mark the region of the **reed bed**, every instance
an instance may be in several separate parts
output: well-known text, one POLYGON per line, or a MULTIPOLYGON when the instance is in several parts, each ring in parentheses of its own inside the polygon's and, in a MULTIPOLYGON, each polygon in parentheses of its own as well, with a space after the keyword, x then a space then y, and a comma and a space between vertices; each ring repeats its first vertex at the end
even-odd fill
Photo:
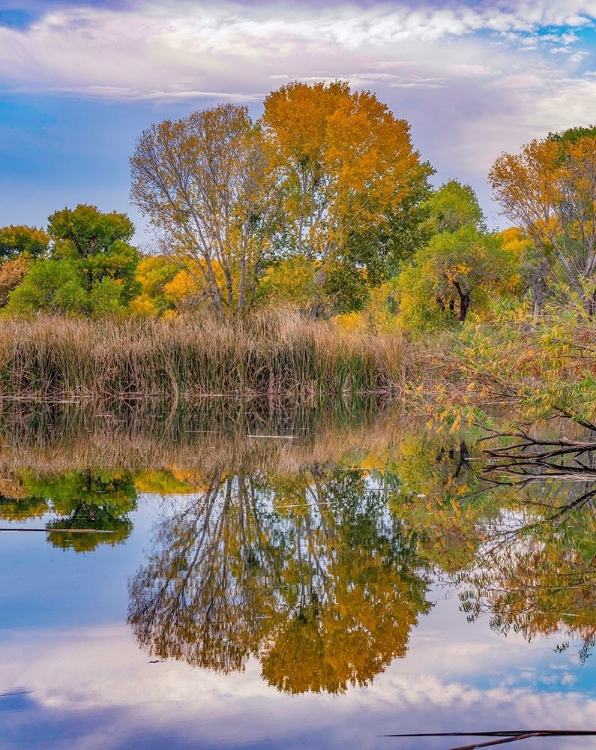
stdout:
POLYGON ((294 314, 268 313, 245 320, 218 320, 210 316, 180 318, 168 321, 131 319, 95 321, 46 316, 29 320, 9 319, 0 321, 0 397, 4 400, 33 400, 50 402, 107 399, 165 399, 172 405, 184 399, 218 396, 249 398, 290 398, 305 402, 356 394, 381 394, 389 397, 404 388, 406 376, 406 344, 399 335, 383 336, 346 332, 328 322, 312 322, 294 314))

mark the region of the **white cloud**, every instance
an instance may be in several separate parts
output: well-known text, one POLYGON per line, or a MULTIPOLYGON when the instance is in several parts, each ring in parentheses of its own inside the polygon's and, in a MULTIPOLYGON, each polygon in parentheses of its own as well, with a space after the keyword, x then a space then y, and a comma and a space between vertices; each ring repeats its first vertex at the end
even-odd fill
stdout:
POLYGON ((438 0, 363 3, 335 0, 315 4, 313 0, 295 3, 176 0, 130 0, 105 8, 83 5, 54 7, 53 2, 38 3, 44 13, 25 31, 0 27, 0 91, 20 93, 38 92, 128 103, 145 102, 162 109, 178 103, 191 109, 216 101, 246 102, 259 115, 259 102, 272 89, 289 80, 349 80, 352 86, 373 89, 398 115, 411 121, 414 143, 439 170, 441 180, 454 176, 471 182, 482 191, 487 169, 500 151, 517 149, 523 142, 552 130, 593 120, 594 100, 590 79, 573 76, 576 70, 589 68, 593 50, 581 37, 596 18, 595 0, 492 0, 443 2, 438 0))
POLYGON ((492 71, 491 68, 485 65, 477 64, 464 63, 460 64, 451 64, 444 67, 447 73, 457 76, 471 77, 491 75, 492 71))
MULTIPOLYGON (((213 90, 211 81, 246 84, 267 70, 268 78, 279 73, 272 68, 284 61, 319 60, 322 68, 338 57, 358 56, 373 63, 375 57, 402 47, 411 54, 413 45, 424 45, 432 60, 440 57, 437 47, 455 38, 468 38, 483 30, 498 32, 506 43, 525 47, 537 44, 532 35, 542 26, 585 26, 594 3, 576 2, 550 2, 482 3, 472 7, 460 1, 449 6, 377 4, 361 7, 354 5, 323 5, 315 15, 310 7, 255 4, 250 5, 137 2, 120 11, 82 6, 50 10, 25 31, 0 27, 0 67, 5 84, 24 84, 68 90, 84 87, 89 95, 103 96, 113 88, 117 97, 126 89, 134 91, 139 99, 183 95, 175 90, 174 82, 186 82, 178 87, 193 93, 213 90)), ((542 42, 562 51, 578 39, 574 29, 543 35, 542 42)), ((452 75, 480 75, 487 66, 483 61, 463 61, 452 75)))
MULTIPOLYGON (((150 664, 148 655, 139 649, 123 624, 52 633, 28 632, 4 633, 0 649, 4 687, 30 691, 30 710, 11 714, 11 738, 17 738, 19 725, 31 733, 35 724, 60 719, 68 726, 70 739, 83 732, 77 745, 91 750, 127 746, 127 737, 148 733, 158 737, 199 737, 204 745, 233 746, 263 743, 288 748, 309 745, 303 735, 315 732, 323 746, 378 747, 379 733, 401 731, 440 731, 450 727, 469 728, 469 716, 482 718, 490 705, 490 726, 543 726, 546 720, 548 727, 587 726, 596 723, 596 701, 591 693, 570 689, 582 668, 573 667, 566 656, 553 657, 550 641, 527 644, 515 633, 505 641, 489 631, 486 622, 466 626, 454 600, 440 602, 412 637, 408 657, 397 660, 366 689, 350 688, 345 695, 283 695, 262 680, 258 662, 250 660, 245 673, 225 676, 172 661, 150 664)), ((574 740, 559 741, 557 748, 575 748, 574 740)))

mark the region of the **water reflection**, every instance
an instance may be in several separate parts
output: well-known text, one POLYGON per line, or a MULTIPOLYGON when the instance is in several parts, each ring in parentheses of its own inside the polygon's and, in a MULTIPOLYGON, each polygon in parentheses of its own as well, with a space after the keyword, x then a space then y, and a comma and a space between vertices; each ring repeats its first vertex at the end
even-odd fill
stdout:
POLYGON ((136 507, 137 493, 131 472, 124 471, 120 472, 112 471, 99 472, 88 469, 84 471, 72 471, 61 473, 37 474, 29 470, 15 473, 3 479, 2 488, 5 494, 0 495, 0 518, 11 521, 41 518, 49 513, 54 517, 47 521, 48 540, 53 546, 73 549, 77 552, 91 551, 104 542, 113 545, 125 541, 133 530, 129 515, 136 507), (105 533, 59 533, 75 530, 92 530, 105 533))
POLYGON ((285 475, 261 473, 211 476, 203 493, 186 503, 160 526, 151 557, 132 582, 129 620, 140 643, 161 658, 172 657, 227 673, 242 669, 250 655, 258 656, 265 681, 290 694, 311 691, 342 692, 350 685, 366 685, 396 657, 405 655, 409 631, 431 606, 426 597, 428 578, 416 558, 416 536, 404 532, 403 524, 388 511, 384 488, 371 486, 366 473, 359 470, 327 469, 316 465, 296 474, 285 475))
POLYGON ((477 619, 484 611, 490 614, 490 627, 500 633, 519 632, 529 641, 541 635, 558 635, 560 639, 556 648, 559 652, 568 649, 572 640, 580 640, 579 661, 585 662, 596 643, 596 453, 585 441, 576 451, 567 438, 552 444, 545 437, 546 445, 536 445, 523 439, 514 446, 493 444, 488 449, 491 461, 483 467, 483 476, 498 488, 492 495, 499 504, 499 516, 482 527, 482 543, 472 565, 462 570, 457 577, 466 589, 461 595, 462 607, 471 619, 477 619))
POLYGON ((459 597, 461 608, 471 622, 486 616, 491 629, 502 635, 515 631, 529 640, 552 635, 560 652, 577 646, 579 660, 587 659, 596 640, 596 522, 592 453, 546 464, 533 455, 488 463, 475 434, 436 435, 415 424, 388 418, 309 423, 312 415, 293 423, 244 414, 220 431, 202 415, 168 415, 145 430, 138 429, 134 418, 106 426, 106 415, 94 414, 83 432, 64 430, 61 439, 15 430, 12 448, 0 454, 0 517, 12 522, 44 517, 50 544, 84 552, 126 541, 132 529, 131 513, 148 493, 172 497, 156 526, 145 559, 129 582, 128 621, 140 646, 159 659, 174 659, 225 674, 243 671, 251 657, 258 659, 264 682, 286 693, 342 693, 352 686, 367 686, 396 658, 406 655, 410 633, 433 606, 431 583, 438 581, 459 597), (93 529, 111 534, 64 534, 69 529, 93 529))

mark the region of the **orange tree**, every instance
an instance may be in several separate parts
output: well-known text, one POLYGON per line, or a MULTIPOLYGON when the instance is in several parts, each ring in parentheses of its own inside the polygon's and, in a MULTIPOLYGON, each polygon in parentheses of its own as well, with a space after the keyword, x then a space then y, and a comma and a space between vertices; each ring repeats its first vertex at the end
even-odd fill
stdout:
POLYGON ((523 146, 519 154, 503 153, 495 162, 489 174, 489 181, 505 215, 531 239, 542 261, 541 274, 555 284, 559 290, 569 290, 580 298, 591 315, 596 311, 596 128, 580 128, 549 136, 542 140, 535 140, 523 146))
MULTIPOLYGON (((427 177, 432 171, 429 165, 420 163, 419 155, 411 146, 408 122, 395 117, 371 92, 351 92, 347 83, 339 81, 311 85, 295 81, 270 94, 265 100, 262 124, 273 152, 283 197, 284 223, 279 243, 283 254, 304 256, 311 265, 317 291, 311 305, 311 314, 318 315, 330 299, 351 284, 358 307, 364 296, 357 289, 363 285, 381 283, 392 256, 402 252, 399 242, 390 240, 400 235, 399 228, 404 222, 400 212, 406 204, 409 208, 408 217, 412 217, 416 206, 424 197, 427 177)), ((350 300, 341 300, 339 307, 345 311, 350 307, 350 300)))

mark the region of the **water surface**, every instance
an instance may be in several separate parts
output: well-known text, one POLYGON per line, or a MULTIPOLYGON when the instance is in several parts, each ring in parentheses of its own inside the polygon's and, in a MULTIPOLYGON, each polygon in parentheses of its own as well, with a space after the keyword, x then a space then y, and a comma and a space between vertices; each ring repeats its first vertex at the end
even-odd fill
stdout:
MULTIPOLYGON (((251 414, 220 423, 201 414, 167 415, 137 424, 135 414, 99 412, 90 419, 34 414, 7 426, 0 462, 0 527, 47 530, 0 534, 0 749, 8 748, 451 748, 459 743, 445 739, 399 739, 382 736, 395 733, 541 728, 592 729, 596 726, 595 676, 592 653, 596 631, 595 522, 589 491, 590 481, 535 481, 522 488, 487 483, 476 435, 438 435, 391 413, 375 419, 288 419, 251 414)), ((580 748, 595 744, 587 738, 525 740, 516 746, 580 748)))

